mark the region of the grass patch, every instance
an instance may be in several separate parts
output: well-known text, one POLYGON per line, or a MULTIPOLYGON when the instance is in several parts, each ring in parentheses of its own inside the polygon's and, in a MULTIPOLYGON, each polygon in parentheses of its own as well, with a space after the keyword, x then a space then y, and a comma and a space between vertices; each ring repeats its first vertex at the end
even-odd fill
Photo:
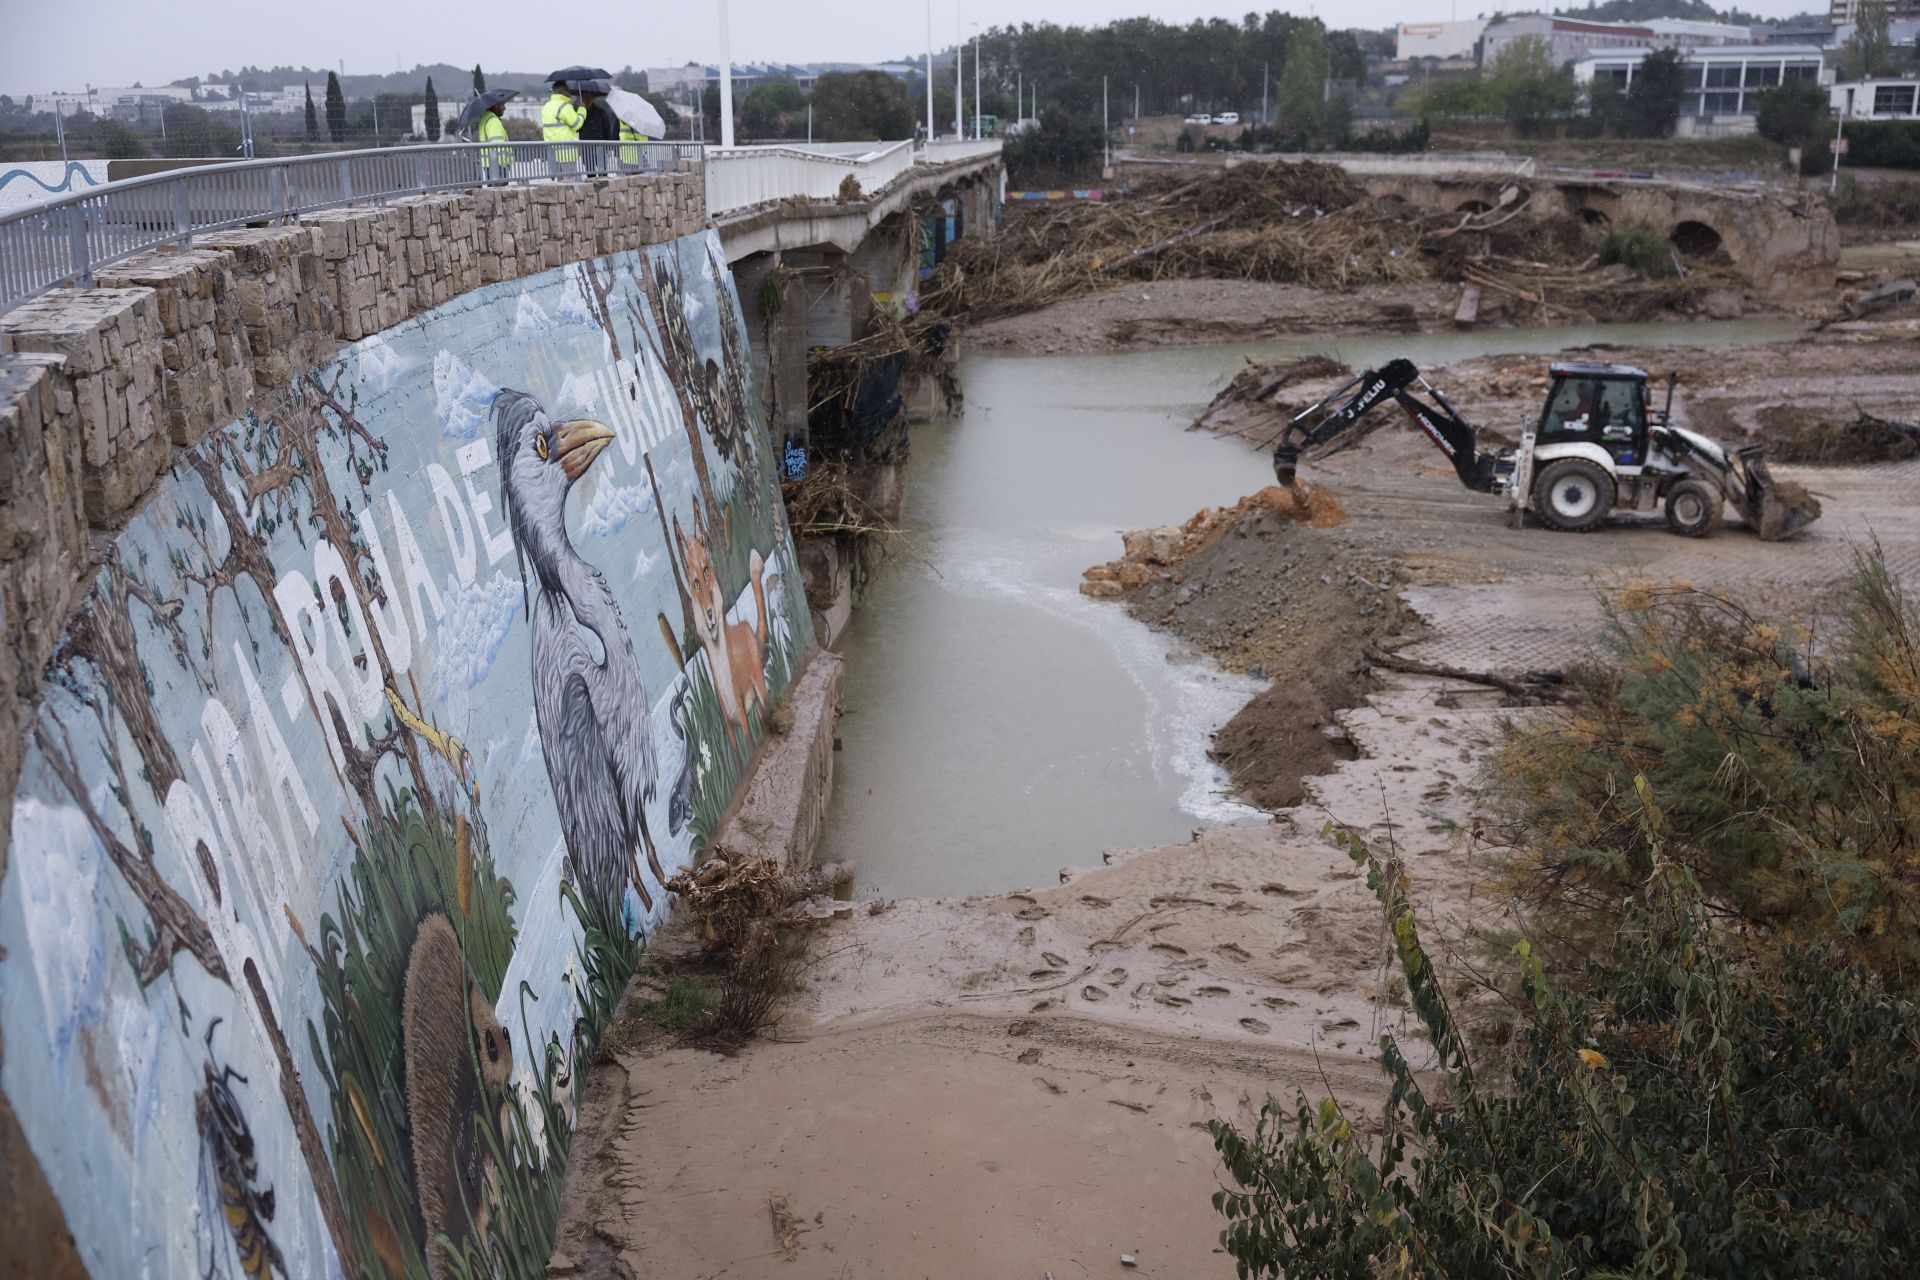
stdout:
POLYGON ((685 1031, 703 1028, 712 1016, 719 1001, 714 985, 708 980, 684 976, 673 979, 659 998, 637 1003, 634 1012, 639 1019, 670 1031, 685 1031))
POLYGON ((1599 252, 1603 264, 1619 263, 1648 278, 1663 278, 1675 274, 1670 246, 1667 241, 1654 230, 1642 226, 1609 230, 1599 252))

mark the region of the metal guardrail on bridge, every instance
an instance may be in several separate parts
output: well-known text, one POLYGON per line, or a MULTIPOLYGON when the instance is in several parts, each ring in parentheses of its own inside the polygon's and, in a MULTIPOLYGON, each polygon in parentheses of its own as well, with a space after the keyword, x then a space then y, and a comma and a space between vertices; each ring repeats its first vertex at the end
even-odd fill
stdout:
POLYGON ((796 146, 760 146, 707 150, 706 187, 709 213, 716 216, 788 198, 833 200, 839 197, 849 176, 859 183, 861 193, 872 195, 912 168, 915 159, 912 141, 876 145, 876 149, 857 156, 838 155, 796 146))
POLYGON ((38 203, 0 215, 0 312, 59 284, 90 284, 96 268, 163 245, 190 246, 196 233, 283 220, 325 209, 355 205, 380 205, 405 196, 605 173, 627 174, 676 170, 683 160, 700 161, 703 149, 699 144, 666 142, 440 144, 236 162, 172 171, 106 184, 69 197, 38 203))
POLYGON ((674 170, 684 161, 704 162, 707 209, 716 217, 787 199, 835 201, 851 175, 863 195, 876 195, 921 164, 942 164, 987 158, 1000 150, 999 140, 947 140, 916 148, 911 141, 869 144, 859 152, 842 143, 814 149, 794 145, 717 148, 682 142, 463 143, 427 145, 214 164, 128 179, 0 214, 0 312, 51 288, 67 284, 89 285, 97 268, 163 245, 189 247, 198 233, 239 226, 269 224, 336 207, 384 204, 401 197, 495 185, 674 170))

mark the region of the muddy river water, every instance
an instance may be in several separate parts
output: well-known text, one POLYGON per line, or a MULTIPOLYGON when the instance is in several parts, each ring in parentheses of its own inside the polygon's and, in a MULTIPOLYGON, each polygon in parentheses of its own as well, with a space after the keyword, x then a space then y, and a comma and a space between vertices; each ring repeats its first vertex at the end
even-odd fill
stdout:
POLYGON ((1358 368, 1404 354, 1424 366, 1501 352, 1548 352, 1592 343, 1726 345, 1786 339, 1799 331, 1791 322, 1739 321, 1344 337, 1094 355, 963 357, 958 371, 966 402, 961 415, 914 428, 905 539, 874 579, 839 647, 848 659, 835 796, 820 855, 857 862, 859 896, 954 896, 1055 883, 1058 868, 1097 864, 1103 850, 1179 842, 1198 824, 1263 818, 1229 798, 1223 773, 1205 756, 1209 735, 1258 689, 1251 680, 1222 674, 1176 641, 1077 591, 1083 568, 1119 555, 1120 530, 1181 521, 1202 507, 1227 504, 1271 481, 1269 460, 1241 443, 1182 430, 1243 363, 1321 351, 1358 368))

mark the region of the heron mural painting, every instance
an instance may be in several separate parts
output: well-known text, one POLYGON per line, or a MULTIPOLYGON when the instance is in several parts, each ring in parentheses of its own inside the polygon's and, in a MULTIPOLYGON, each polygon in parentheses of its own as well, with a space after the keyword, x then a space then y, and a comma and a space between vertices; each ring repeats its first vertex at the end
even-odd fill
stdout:
POLYGON ((728 270, 711 233, 484 288, 351 347, 194 448, 115 542, 50 668, 16 795, 10 857, 0 869, 0 1083, 94 1276, 515 1277, 542 1274, 549 1250, 581 1071, 667 900, 664 884, 716 830, 812 637, 728 270))

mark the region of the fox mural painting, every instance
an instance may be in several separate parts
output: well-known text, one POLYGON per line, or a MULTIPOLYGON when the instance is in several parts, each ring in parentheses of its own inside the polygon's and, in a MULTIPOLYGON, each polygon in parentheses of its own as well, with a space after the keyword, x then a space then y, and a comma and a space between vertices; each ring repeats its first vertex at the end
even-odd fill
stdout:
POLYGON ((666 903, 664 886, 720 821, 811 638, 728 272, 711 233, 479 290, 350 348, 190 451, 115 543, 50 667, 15 798, 11 853, 0 879, 0 1086, 94 1276, 518 1278, 544 1271, 583 1066, 666 903))

